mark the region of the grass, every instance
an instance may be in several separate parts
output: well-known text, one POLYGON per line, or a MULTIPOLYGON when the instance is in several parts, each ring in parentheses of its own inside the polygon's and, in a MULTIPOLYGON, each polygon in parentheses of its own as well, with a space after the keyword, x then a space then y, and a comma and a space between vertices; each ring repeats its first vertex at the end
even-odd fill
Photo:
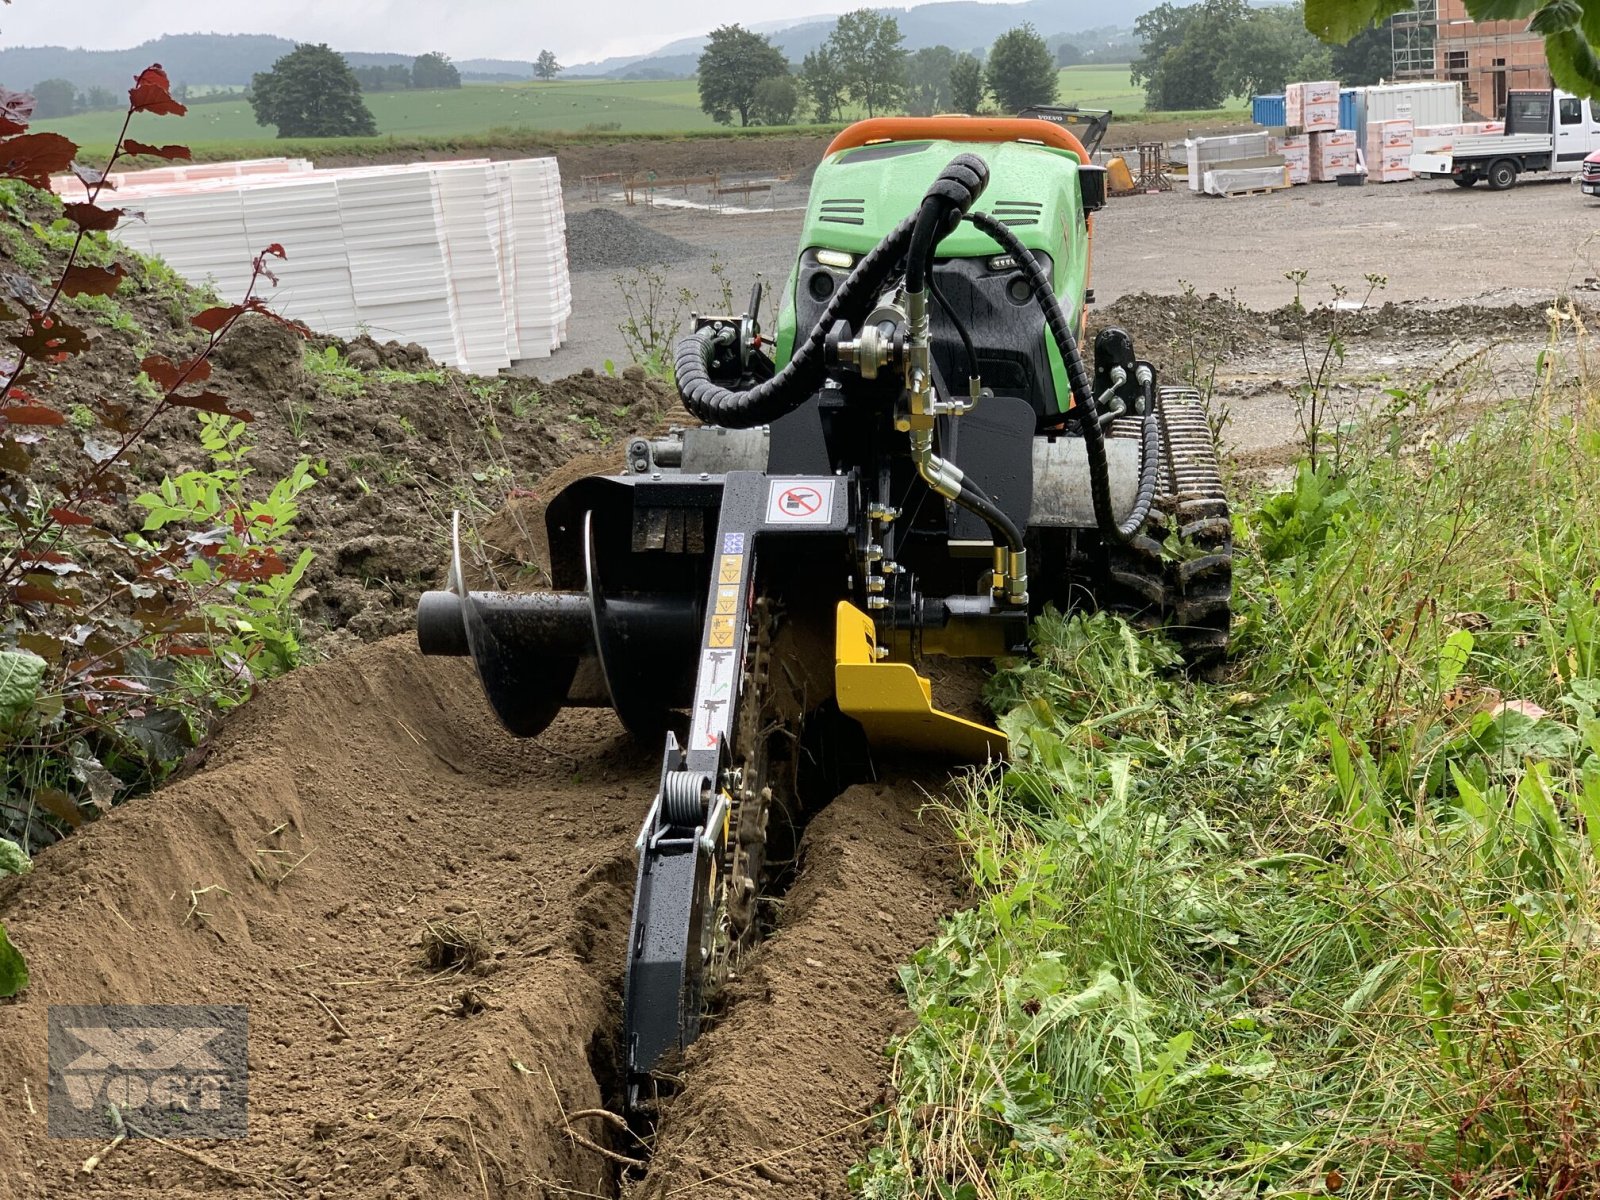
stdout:
MULTIPOLYGON (((144 114, 135 116, 129 134, 139 140, 161 142, 180 140, 191 147, 201 162, 281 153, 317 157, 495 149, 548 149, 563 144, 663 138, 819 135, 836 131, 838 125, 741 128, 716 125, 700 108, 695 79, 662 81, 575 80, 498 85, 475 84, 449 90, 369 93, 366 97, 380 132, 372 139, 276 139, 272 128, 257 125, 247 101, 194 105, 180 122, 144 114)), ((1114 109, 1122 121, 1167 120, 1244 119, 1244 112, 1145 114, 1143 92, 1132 85, 1124 66, 1084 66, 1061 69, 1058 102, 1114 109)), ((35 130, 62 133, 97 158, 107 151, 121 114, 94 112, 35 123, 35 130)))
POLYGON ((1118 114, 1140 112, 1145 108, 1144 90, 1131 82, 1129 68, 1125 65, 1083 65, 1060 69, 1058 76, 1058 103, 1079 105, 1090 108, 1109 108, 1118 114))
POLYGON ((945 811, 967 851, 975 898, 901 974, 917 1023, 894 1047, 897 1096, 881 1142, 854 1181, 868 1199, 1307 1200, 1318 1196, 1500 1200, 1600 1195, 1600 631, 1600 414, 1589 389, 1555 386, 1573 363, 1550 351, 1540 394, 1472 418, 1412 407, 1250 506, 1239 520, 1238 654, 1225 681, 1201 685, 1173 676, 1169 648, 1110 617, 1039 622, 1036 659, 1003 668, 991 689, 1015 755, 1002 777, 976 776, 945 811))

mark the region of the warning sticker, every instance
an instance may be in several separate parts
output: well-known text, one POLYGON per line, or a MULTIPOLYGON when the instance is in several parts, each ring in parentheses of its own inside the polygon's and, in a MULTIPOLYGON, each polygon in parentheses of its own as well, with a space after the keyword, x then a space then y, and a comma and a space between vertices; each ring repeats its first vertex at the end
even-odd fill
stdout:
POLYGON ((739 584, 743 569, 743 554, 725 554, 720 557, 718 580, 719 584, 739 584))
POLYGON ((738 586, 718 586, 715 613, 719 615, 733 615, 737 613, 738 586))
POLYGON ((735 618, 731 615, 713 614, 708 642, 708 647, 714 649, 727 649, 734 647, 735 627, 735 618))
POLYGON ((826 525, 831 524, 835 481, 830 478, 805 481, 774 480, 770 482, 766 519, 767 525, 826 525))
POLYGON ((708 649, 702 654, 689 744, 690 748, 715 749, 719 735, 727 735, 731 714, 733 666, 734 653, 727 649, 708 649))

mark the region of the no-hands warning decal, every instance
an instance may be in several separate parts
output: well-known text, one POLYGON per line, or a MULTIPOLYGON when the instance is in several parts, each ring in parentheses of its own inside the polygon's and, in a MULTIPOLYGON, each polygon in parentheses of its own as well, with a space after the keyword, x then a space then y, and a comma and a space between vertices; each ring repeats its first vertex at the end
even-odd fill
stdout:
POLYGON ((834 479, 788 480, 777 479, 770 482, 766 519, 766 525, 828 525, 832 519, 834 479))

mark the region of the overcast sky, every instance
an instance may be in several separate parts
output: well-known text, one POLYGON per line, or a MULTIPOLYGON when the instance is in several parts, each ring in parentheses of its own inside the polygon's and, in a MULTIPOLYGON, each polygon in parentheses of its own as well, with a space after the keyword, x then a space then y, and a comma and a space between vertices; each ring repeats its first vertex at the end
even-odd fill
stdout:
POLYGON ((13 0, 9 7, 0 7, 0 44, 8 46, 51 44, 111 50, 129 47, 169 32, 269 33, 301 41, 326 42, 338 49, 415 53, 438 49, 456 58, 488 57, 529 60, 542 48, 551 48, 565 64, 613 55, 642 54, 676 38, 702 33, 715 25, 842 12, 854 5, 836 0, 783 0, 781 7, 764 9, 739 0, 13 0))

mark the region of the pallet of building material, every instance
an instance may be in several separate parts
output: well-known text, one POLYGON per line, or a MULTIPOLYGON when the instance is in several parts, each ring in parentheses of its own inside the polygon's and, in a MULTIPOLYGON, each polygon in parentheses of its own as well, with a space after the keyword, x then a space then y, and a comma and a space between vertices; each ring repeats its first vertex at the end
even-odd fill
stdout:
POLYGON ((1286 126, 1292 133, 1331 132, 1338 129, 1340 90, 1338 81, 1295 82, 1287 85, 1285 95, 1286 126))
POLYGON ((1206 172, 1204 179, 1204 191, 1206 195, 1232 197, 1265 194, 1283 190, 1290 186, 1286 166, 1234 169, 1217 169, 1206 172))
POLYGON ((1369 181, 1376 183, 1393 183, 1410 181, 1415 177, 1410 165, 1415 143, 1415 126, 1409 118, 1396 119, 1368 122, 1365 153, 1369 181))
POLYGON ((1337 130, 1329 132, 1315 132, 1310 135, 1310 178, 1312 182, 1334 182, 1339 175, 1357 171, 1359 166, 1359 149, 1355 132, 1348 130, 1337 130))
POLYGON ((1233 163, 1264 158, 1272 153, 1270 132, 1264 130, 1247 134, 1188 139, 1185 143, 1187 157, 1189 186, 1191 191, 1202 192, 1205 173, 1217 169, 1226 169, 1233 163))
POLYGON ((572 303, 560 177, 554 159, 490 163, 486 160, 307 170, 226 163, 196 179, 170 169, 127 174, 118 195, 146 211, 149 221, 121 226, 113 236, 131 247, 159 256, 196 283, 210 277, 225 295, 239 294, 248 281, 251 258, 263 245, 282 243, 290 259, 277 267, 282 285, 271 299, 280 312, 344 337, 366 328, 378 337, 419 342, 437 359, 471 372, 492 375, 518 359, 546 357, 566 339, 572 303))
POLYGON ((1283 158, 1290 185, 1304 185, 1311 182, 1310 170, 1311 156, 1309 135, 1285 135, 1274 139, 1273 146, 1275 152, 1283 158))

